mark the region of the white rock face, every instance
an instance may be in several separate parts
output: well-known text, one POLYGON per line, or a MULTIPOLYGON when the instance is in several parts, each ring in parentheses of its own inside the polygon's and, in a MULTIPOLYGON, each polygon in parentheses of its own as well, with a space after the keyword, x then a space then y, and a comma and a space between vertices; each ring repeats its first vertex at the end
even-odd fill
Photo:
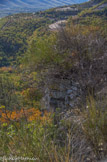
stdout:
POLYGON ((60 29, 62 25, 66 24, 67 21, 65 20, 62 20, 58 21, 50 25, 49 24, 49 29, 52 30, 59 30, 60 29))
POLYGON ((78 9, 76 8, 66 7, 62 7, 64 8, 57 8, 56 11, 78 11, 78 9))

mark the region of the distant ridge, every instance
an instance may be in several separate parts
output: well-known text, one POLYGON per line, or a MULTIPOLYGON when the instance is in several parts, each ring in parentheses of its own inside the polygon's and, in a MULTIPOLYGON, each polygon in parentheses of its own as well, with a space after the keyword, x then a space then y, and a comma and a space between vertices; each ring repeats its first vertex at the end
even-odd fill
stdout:
POLYGON ((75 4, 85 2, 89 0, 0 0, 0 9, 2 9, 2 7, 6 8, 10 8, 10 9, 15 7, 18 8, 38 8, 40 9, 44 7, 44 9, 52 7, 60 6, 65 5, 75 4))
POLYGON ((47 9, 60 6, 69 5, 81 3, 88 1, 89 0, 0 0, 0 17, 6 16, 11 14, 23 12, 34 12, 47 9))
POLYGON ((26 8, 41 8, 43 6, 46 8, 59 6, 66 5, 81 3, 88 1, 89 0, 0 0, 0 7, 4 6, 6 8, 11 8, 15 7, 22 8, 28 7, 26 8))

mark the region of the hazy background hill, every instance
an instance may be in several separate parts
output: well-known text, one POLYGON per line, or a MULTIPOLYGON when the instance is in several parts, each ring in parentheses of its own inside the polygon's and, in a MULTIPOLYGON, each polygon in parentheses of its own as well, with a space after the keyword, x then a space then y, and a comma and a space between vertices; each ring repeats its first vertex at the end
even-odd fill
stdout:
POLYGON ((1 0, 0 3, 0 17, 1 17, 15 13, 24 12, 32 12, 40 10, 42 10, 50 8, 64 5, 68 5, 80 3, 86 2, 88 0, 1 0))
POLYGON ((86 1, 88 0, 1 0, 0 3, 0 7, 10 8, 17 7, 21 8, 25 7, 32 8, 41 8, 42 6, 46 7, 44 9, 48 7, 53 7, 63 5, 65 5, 77 3, 81 3, 86 1))

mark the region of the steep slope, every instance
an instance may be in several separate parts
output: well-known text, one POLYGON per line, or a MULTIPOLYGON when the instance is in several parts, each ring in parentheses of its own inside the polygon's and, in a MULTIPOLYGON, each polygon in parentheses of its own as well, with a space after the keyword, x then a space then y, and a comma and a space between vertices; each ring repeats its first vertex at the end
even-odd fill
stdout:
POLYGON ((107 45, 107 31, 106 10, 104 13, 101 8, 102 4, 91 3, 92 1, 88 2, 80 5, 76 5, 59 7, 35 13, 23 13, 17 14, 0 19, 0 145, 0 157, 8 157, 16 160, 18 156, 22 162, 26 158, 35 161, 50 161, 54 162, 59 161, 64 162, 72 161, 83 162, 102 162, 100 160, 107 155, 107 45), (54 32, 48 29, 50 25, 58 21, 67 21, 68 18, 68 24, 61 30, 54 32), (47 110, 52 112, 48 114, 47 110), (80 14, 81 10, 84 13, 80 14))

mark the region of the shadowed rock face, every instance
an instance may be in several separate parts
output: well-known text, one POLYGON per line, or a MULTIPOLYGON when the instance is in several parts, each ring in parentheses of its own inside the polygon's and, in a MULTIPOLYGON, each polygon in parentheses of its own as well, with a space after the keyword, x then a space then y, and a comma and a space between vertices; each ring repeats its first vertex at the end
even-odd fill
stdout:
POLYGON ((72 84, 71 86, 71 81, 67 79, 60 80, 56 79, 56 83, 55 81, 51 87, 46 87, 45 92, 45 94, 42 100, 42 107, 50 111, 54 111, 58 108, 61 108, 63 110, 68 108, 66 107, 71 108, 75 108, 76 105, 79 104, 81 92, 80 88, 77 83, 72 83, 72 84))
POLYGON ((105 159, 104 159, 100 161, 97 162, 107 162, 107 158, 105 159))

